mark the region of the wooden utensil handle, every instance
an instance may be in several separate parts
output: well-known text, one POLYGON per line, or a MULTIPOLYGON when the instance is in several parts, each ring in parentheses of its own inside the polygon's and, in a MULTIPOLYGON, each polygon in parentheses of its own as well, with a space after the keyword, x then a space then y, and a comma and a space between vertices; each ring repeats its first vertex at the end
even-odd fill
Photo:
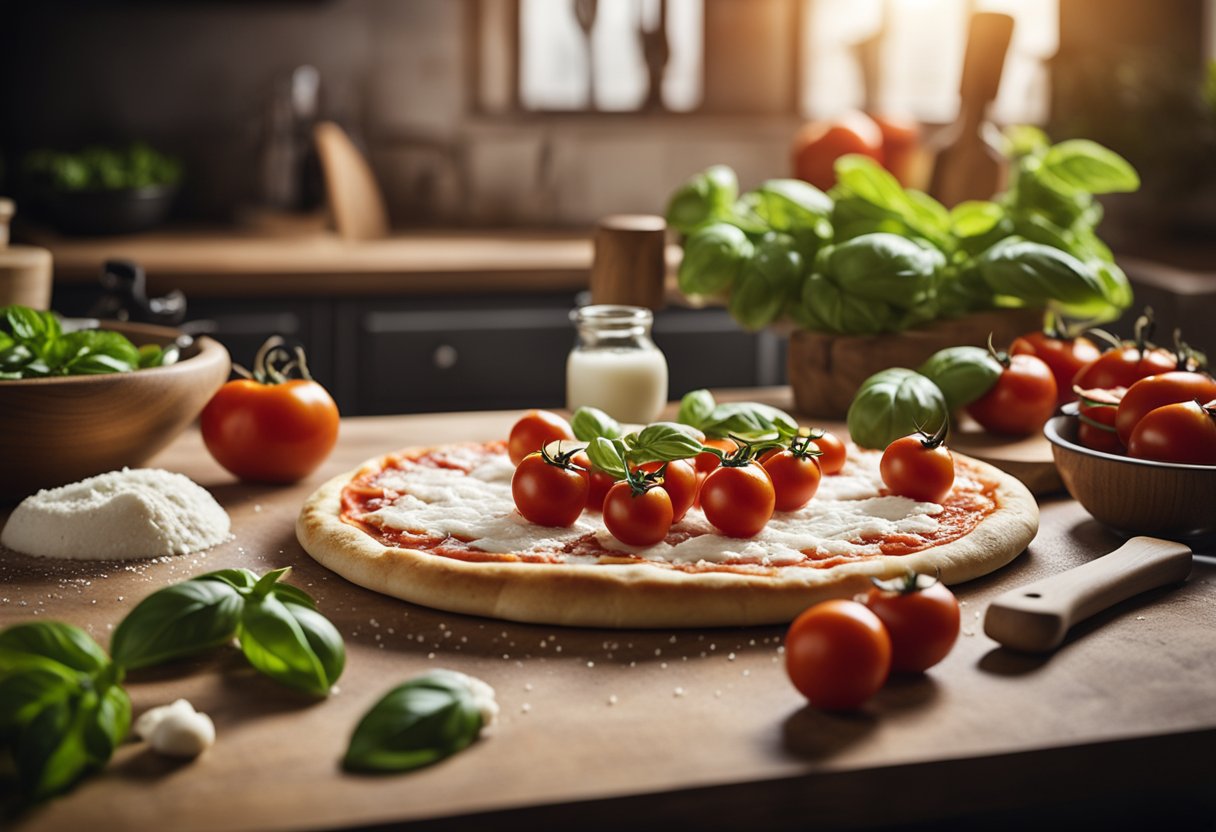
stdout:
POLYGON ((987 635, 1007 647, 1028 652, 1048 652, 1062 644, 1069 627, 1129 597, 1151 589, 1186 579, 1191 569, 1192 551, 1184 544, 1148 537, 1134 537, 1113 552, 1080 566, 1003 594, 989 604, 984 623, 984 630, 987 635))

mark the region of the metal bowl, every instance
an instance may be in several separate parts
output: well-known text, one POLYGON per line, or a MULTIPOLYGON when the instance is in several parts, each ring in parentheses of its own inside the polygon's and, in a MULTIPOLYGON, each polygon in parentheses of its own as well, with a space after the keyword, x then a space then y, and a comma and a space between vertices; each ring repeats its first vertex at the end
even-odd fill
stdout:
POLYGON ((1051 444, 1056 467, 1067 490, 1095 519, 1122 533, 1150 535, 1194 543, 1216 542, 1216 466, 1159 462, 1096 451, 1078 444, 1076 438, 1077 422, 1074 404, 1047 422, 1043 431, 1051 444))

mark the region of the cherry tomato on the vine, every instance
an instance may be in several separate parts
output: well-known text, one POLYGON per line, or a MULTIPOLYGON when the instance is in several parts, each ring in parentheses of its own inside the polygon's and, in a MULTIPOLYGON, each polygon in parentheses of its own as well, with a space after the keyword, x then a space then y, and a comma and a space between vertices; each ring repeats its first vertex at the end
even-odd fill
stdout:
POLYGON ((960 628, 960 609, 954 594, 939 581, 912 574, 907 578, 877 583, 866 595, 865 603, 885 625, 891 641, 893 670, 905 672, 922 672, 945 658, 957 639, 960 628))
POLYGON ((847 450, 844 442, 833 434, 825 431, 818 437, 812 436, 811 442, 820 449, 821 454, 818 458, 823 475, 833 475, 839 473, 843 468, 847 459, 847 450))
POLYGON ((271 338, 259 351, 251 377, 229 381, 213 396, 200 415, 200 426, 205 445, 220 465, 243 480, 276 483, 296 482, 311 473, 328 457, 336 442, 339 428, 339 411, 333 399, 320 384, 308 377, 302 351, 288 352, 280 338, 271 338), (292 364, 306 377, 287 379, 285 373, 292 364))
POLYGON ((601 512, 603 508, 603 503, 608 491, 618 480, 611 475, 593 467, 588 456, 585 452, 580 451, 573 458, 573 462, 587 471, 589 475, 589 486, 586 509, 601 512))
POLYGON ((1056 382, 1057 390, 1057 405, 1074 400, 1073 380, 1081 369, 1100 357, 1101 352, 1094 342, 1082 336, 1073 338, 1057 337, 1041 330, 1015 338, 1009 349, 1011 355, 1026 354, 1036 356, 1049 367, 1056 382))
POLYGON ((639 493, 630 481, 622 480, 610 489, 603 503, 603 520, 608 531, 618 540, 626 545, 642 547, 654 545, 666 537, 672 524, 673 512, 671 499, 667 492, 656 485, 652 485, 639 493))
POLYGON ((1132 432, 1128 444, 1128 454, 1133 457, 1166 462, 1209 465, 1216 465, 1216 400, 1204 405, 1192 401, 1166 405, 1152 410, 1140 420, 1132 432))
MULTIPOLYGON (((703 474, 707 474, 717 468, 720 464, 720 457, 706 450, 696 455, 694 464, 697 472, 703 474)), ((730 453, 736 450, 738 446, 733 440, 721 438, 703 440, 702 445, 715 448, 725 453, 730 453)))
POLYGON ((513 498, 517 509, 524 518, 539 525, 559 527, 570 527, 578 518, 588 503, 589 476, 586 470, 570 463, 568 456, 551 457, 542 450, 526 455, 516 468, 511 485, 513 498))
POLYGON ((1073 379, 1073 385, 1085 388, 1099 388, 1130 387, 1142 378, 1179 369, 1176 356, 1161 348, 1142 349, 1132 344, 1125 345, 1106 351, 1101 356, 1081 370, 1073 379))
POLYGON ((779 511, 794 511, 804 506, 813 498, 819 487, 822 477, 822 472, 818 457, 806 452, 806 443, 787 449, 778 449, 776 453, 767 456, 762 463, 772 482, 775 496, 775 509, 779 511))
POLYGON ((711 471, 700 488, 700 504, 707 520, 725 535, 741 538, 752 537, 761 531, 771 517, 775 508, 775 494, 772 479, 764 468, 754 460, 743 464, 725 464, 711 471))
POLYGON ((966 411, 984 428, 991 433, 1022 436, 1029 435, 1041 429, 1056 407, 1057 391, 1055 379, 1050 368, 1040 359, 1027 353, 1008 356, 1001 374, 992 388, 984 395, 966 407, 966 411))
POLYGON ((1127 391, 1118 406, 1115 424, 1120 441, 1125 445, 1129 442, 1133 430, 1142 418, 1154 409, 1165 405, 1188 401, 1206 402, 1216 397, 1216 381, 1205 374, 1186 371, 1174 371, 1146 377, 1133 384, 1127 391))
POLYGON ((883 481, 894 494, 922 502, 941 502, 949 493, 954 481, 955 473, 953 457, 942 442, 945 432, 945 424, 936 436, 914 434, 897 439, 886 448, 880 460, 880 473, 883 481))
POLYGON ((696 471, 692 463, 686 460, 673 460, 667 463, 657 462, 646 463, 639 467, 642 471, 654 473, 663 470, 664 474, 659 483, 660 487, 667 491, 671 501, 673 510, 673 523, 680 521, 694 504, 700 484, 696 471))
POLYGON ((543 410, 529 410, 512 427, 508 442, 508 455, 513 464, 518 465, 528 455, 555 441, 562 440, 572 440, 574 436, 569 422, 557 414, 543 410))
POLYGON ((879 617, 864 605, 851 600, 830 600, 811 607, 796 618, 785 636, 785 651, 787 672, 793 684, 807 699, 812 706, 832 710, 852 709, 861 705, 881 688, 889 675, 892 659, 892 643, 887 631, 879 617))

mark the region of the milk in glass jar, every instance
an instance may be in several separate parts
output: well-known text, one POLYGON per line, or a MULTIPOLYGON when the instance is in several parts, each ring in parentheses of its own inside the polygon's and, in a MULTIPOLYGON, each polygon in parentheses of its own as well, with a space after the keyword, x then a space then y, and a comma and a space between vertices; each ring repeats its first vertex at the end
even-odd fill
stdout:
POLYGON ((668 369, 665 357, 651 339, 653 312, 643 307, 612 305, 590 305, 573 310, 571 317, 577 329, 577 342, 567 361, 567 406, 572 410, 585 406, 597 407, 621 422, 645 424, 655 420, 667 401, 668 369))

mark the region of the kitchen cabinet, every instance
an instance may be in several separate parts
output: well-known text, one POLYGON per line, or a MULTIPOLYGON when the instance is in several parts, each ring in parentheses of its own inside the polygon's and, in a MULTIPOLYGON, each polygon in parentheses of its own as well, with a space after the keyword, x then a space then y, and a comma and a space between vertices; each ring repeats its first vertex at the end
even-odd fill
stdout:
MULTIPOLYGON (((258 348, 270 335, 279 334, 305 347, 313 375, 331 391, 345 415, 367 415, 502 408, 561 407, 565 400, 565 361, 575 339, 569 313, 587 294, 567 291, 532 294, 474 293, 401 297, 392 295, 351 298, 338 294, 312 297, 189 297, 187 327, 194 333, 211 335, 228 348, 235 363, 250 367, 258 348)), ((669 397, 674 399, 695 388, 712 386, 769 386, 785 382, 785 339, 770 332, 746 333, 720 308, 695 309, 673 306, 656 313, 653 338, 667 358, 670 371, 669 397)), ((81 283, 56 286, 54 308, 66 315, 86 315, 97 298, 97 290, 81 283)))

